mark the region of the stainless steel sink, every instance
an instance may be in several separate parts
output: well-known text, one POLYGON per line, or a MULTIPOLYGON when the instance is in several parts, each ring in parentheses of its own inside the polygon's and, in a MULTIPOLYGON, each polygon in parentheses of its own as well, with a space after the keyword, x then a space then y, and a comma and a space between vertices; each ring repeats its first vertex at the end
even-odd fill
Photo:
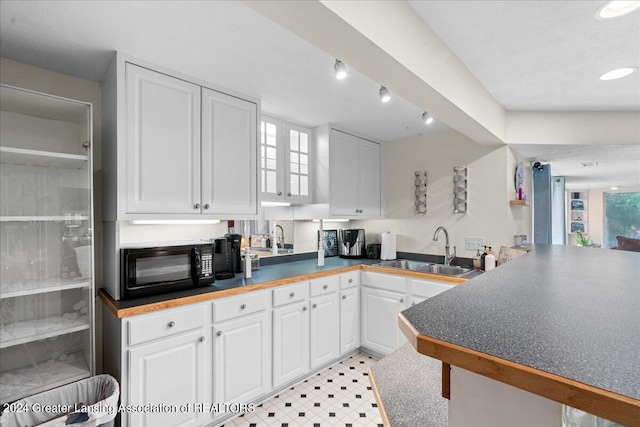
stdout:
POLYGON ((396 260, 383 261, 376 265, 383 267, 388 267, 416 271, 427 267, 434 264, 431 263, 416 261, 400 259, 396 260))
POLYGON ((437 274, 447 275, 454 276, 462 275, 471 271, 471 269, 458 266, 450 266, 435 264, 433 264, 426 267, 426 272, 437 274))
POLYGON ((383 261, 378 264, 373 264, 381 267, 394 268, 419 272, 449 276, 461 276, 472 271, 472 269, 458 266, 448 266, 441 264, 437 264, 426 262, 399 259, 397 260, 383 261))

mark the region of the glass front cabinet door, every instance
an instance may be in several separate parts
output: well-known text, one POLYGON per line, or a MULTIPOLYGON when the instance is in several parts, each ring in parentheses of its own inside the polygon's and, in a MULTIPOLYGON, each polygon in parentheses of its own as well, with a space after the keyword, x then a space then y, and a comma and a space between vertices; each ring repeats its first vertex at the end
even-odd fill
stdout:
POLYGON ((92 212, 92 109, 90 104, 1 85, 0 102, 0 392, 0 403, 6 403, 91 376, 94 370, 94 303, 92 212))

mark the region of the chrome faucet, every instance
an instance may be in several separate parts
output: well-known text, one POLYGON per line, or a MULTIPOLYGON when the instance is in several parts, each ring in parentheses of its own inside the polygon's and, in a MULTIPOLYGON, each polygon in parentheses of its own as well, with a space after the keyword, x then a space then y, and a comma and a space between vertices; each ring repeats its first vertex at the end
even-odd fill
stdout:
POLYGON ((449 244, 449 237, 447 229, 443 226, 439 226, 435 231, 433 236, 433 240, 436 241, 438 240, 438 235, 439 231, 443 231, 445 235, 446 240, 445 245, 445 253, 444 264, 449 266, 451 261, 456 257, 456 248, 454 245, 452 255, 449 254, 450 245, 449 244))

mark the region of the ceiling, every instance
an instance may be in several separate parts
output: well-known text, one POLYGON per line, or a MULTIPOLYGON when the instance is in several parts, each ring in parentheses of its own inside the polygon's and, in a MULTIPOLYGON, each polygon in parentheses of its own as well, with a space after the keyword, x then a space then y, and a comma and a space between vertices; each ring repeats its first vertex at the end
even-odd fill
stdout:
MULTIPOLYGON (((17 1, 1 0, 0 5, 0 55, 7 58, 97 82, 101 81, 113 53, 117 50, 248 95, 261 99, 263 111, 312 127, 332 123, 384 141, 392 141, 422 133, 445 129, 446 125, 437 121, 428 128, 420 119, 423 110, 396 96, 388 104, 380 104, 378 96, 379 84, 350 68, 348 78, 338 82, 333 75, 334 58, 240 2, 231 1, 17 1)), ((478 79, 505 109, 531 111, 640 111, 640 73, 616 81, 602 82, 597 77, 604 72, 623 65, 640 65, 640 10, 616 20, 595 20, 594 13, 604 1, 409 1, 410 5, 478 79)), ((615 172, 626 174, 630 186, 640 187, 640 146, 570 146, 525 145, 513 147, 529 159, 551 163, 553 173, 566 175, 569 189, 602 188, 623 183, 615 172), (587 156, 598 161, 598 167, 575 170, 577 161, 588 161, 587 156), (604 164, 616 165, 605 170, 604 164)))

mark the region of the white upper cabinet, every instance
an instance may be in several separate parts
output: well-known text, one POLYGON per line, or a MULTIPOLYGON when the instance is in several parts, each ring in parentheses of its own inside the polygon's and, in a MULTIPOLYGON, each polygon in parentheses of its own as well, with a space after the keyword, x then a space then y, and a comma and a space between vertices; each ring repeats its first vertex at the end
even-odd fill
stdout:
POLYGON ((126 89, 127 129, 126 160, 127 192, 126 207, 127 213, 171 213, 182 214, 199 213, 200 193, 200 87, 191 83, 127 63, 126 70, 126 89))
POLYGON ((271 117, 263 115, 260 130, 261 182, 262 201, 286 202, 297 204, 307 204, 312 202, 312 171, 314 159, 312 145, 312 133, 310 129, 271 117))
POLYGON ((223 219, 231 216, 241 219, 256 217, 258 206, 257 145, 259 102, 237 94, 224 93, 209 84, 119 53, 118 52, 103 82, 103 151, 102 156, 104 176, 103 197, 104 216, 105 221, 145 219, 196 219, 205 217, 223 219))
POLYGON ((383 167, 382 144, 328 126, 324 126, 315 130, 317 147, 318 169, 317 173, 316 198, 316 203, 328 203, 330 215, 334 217, 347 218, 379 218, 384 216, 383 179, 384 181, 383 167))
POLYGON ((256 104, 213 90, 202 88, 202 211, 216 214, 250 215, 256 212, 257 206, 257 153, 256 144, 257 108, 256 104))

